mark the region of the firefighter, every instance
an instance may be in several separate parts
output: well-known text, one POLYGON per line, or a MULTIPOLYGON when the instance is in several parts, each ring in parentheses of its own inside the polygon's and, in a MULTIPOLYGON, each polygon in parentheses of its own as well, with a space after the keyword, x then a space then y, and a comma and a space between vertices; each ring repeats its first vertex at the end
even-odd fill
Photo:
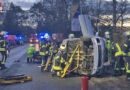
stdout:
POLYGON ((107 61, 110 61, 111 59, 111 43, 112 45, 110 38, 110 32, 106 31, 105 34, 105 39, 107 48, 106 46, 107 53, 106 51, 107 57, 107 61))
POLYGON ((123 59, 126 61, 126 70, 127 80, 130 80, 130 31, 127 31, 126 33, 125 31, 126 39, 123 50, 124 50, 125 54, 126 54, 123 59))
POLYGON ((52 48, 51 46, 53 54, 54 56, 58 51, 58 47, 59 47, 58 43, 57 38, 56 36, 52 36, 52 41, 53 39, 52 44, 52 48))
POLYGON ((73 34, 69 34, 68 38, 71 39, 72 39, 76 36, 73 34))
POLYGON ((105 68, 104 66, 104 73, 108 73, 112 71, 110 70, 113 69, 114 64, 113 66, 114 61, 112 59, 112 53, 111 55, 112 51, 111 53, 112 49, 111 51, 112 45, 112 43, 110 37, 110 32, 108 31, 106 31, 104 35, 105 35, 105 36, 104 40, 106 45, 104 46, 106 46, 105 49, 105 59, 106 57, 104 64, 105 68))
POLYGON ((123 75, 125 72, 125 64, 123 58, 123 57, 125 54, 122 50, 122 49, 118 43, 115 43, 112 47, 112 55, 114 55, 114 75, 116 76, 123 75))
POLYGON ((41 66, 41 71, 43 71, 46 64, 46 62, 48 58, 49 51, 50 43, 49 38, 49 34, 45 34, 44 37, 43 41, 42 39, 39 46, 40 47, 40 51, 39 54, 40 54, 42 59, 41 66))
POLYGON ((49 54, 48 61, 47 59, 46 65, 44 69, 45 72, 46 70, 49 71, 50 71, 50 70, 52 67, 53 58, 57 52, 58 50, 58 44, 56 39, 56 35, 55 37, 53 33, 52 38, 50 42, 51 44, 49 48, 49 54))
POLYGON ((61 45, 59 50, 57 54, 56 53, 53 63, 53 65, 52 69, 54 69, 52 71, 55 76, 56 73, 57 76, 61 76, 62 71, 67 63, 65 60, 66 56, 66 45, 61 45))
POLYGON ((35 48, 34 45, 30 44, 30 46, 27 51, 27 55, 28 55, 27 59, 27 63, 32 62, 32 60, 34 56, 35 52, 35 48))
POLYGON ((1 31, 0 36, 0 51, 2 55, 2 59, 0 63, 1 70, 6 69, 5 64, 7 58, 7 54, 8 46, 6 42, 4 37, 6 33, 5 31, 1 31))

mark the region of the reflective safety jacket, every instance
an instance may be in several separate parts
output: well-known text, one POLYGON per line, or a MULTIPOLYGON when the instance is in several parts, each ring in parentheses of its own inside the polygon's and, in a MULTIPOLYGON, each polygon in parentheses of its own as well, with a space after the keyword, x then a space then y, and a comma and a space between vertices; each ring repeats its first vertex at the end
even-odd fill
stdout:
POLYGON ((49 52, 50 42, 46 40, 45 40, 41 42, 40 43, 39 48, 40 46, 40 53, 39 51, 40 55, 47 55, 49 52))
POLYGON ((130 38, 127 38, 125 43, 124 46, 124 51, 126 54, 126 56, 130 56, 130 38))
POLYGON ((108 38, 107 43, 107 49, 110 50, 111 46, 111 42, 108 38))
POLYGON ((55 54, 58 52, 58 46, 56 42, 54 41, 52 42, 51 43, 51 47, 50 45, 49 51, 50 53, 55 54))
POLYGON ((115 55, 115 57, 120 56, 124 56, 125 54, 121 49, 120 45, 117 43, 116 42, 112 48, 113 51, 115 55))
MULTIPOLYGON (((126 54, 128 60, 130 60, 129 57, 130 59, 130 35, 129 38, 128 36, 124 45, 124 51, 126 54)), ((127 61, 126 68, 126 72, 130 74, 130 61, 127 61)))
POLYGON ((35 48, 33 47, 29 47, 27 51, 28 57, 32 57, 35 52, 35 48))
POLYGON ((1 35, 0 37, 0 51, 6 51, 8 47, 8 46, 5 40, 4 41, 4 37, 3 39, 1 35))
POLYGON ((57 53, 54 59, 53 64, 53 69, 56 70, 62 70, 62 64, 66 64, 65 60, 64 59, 61 54, 57 53))

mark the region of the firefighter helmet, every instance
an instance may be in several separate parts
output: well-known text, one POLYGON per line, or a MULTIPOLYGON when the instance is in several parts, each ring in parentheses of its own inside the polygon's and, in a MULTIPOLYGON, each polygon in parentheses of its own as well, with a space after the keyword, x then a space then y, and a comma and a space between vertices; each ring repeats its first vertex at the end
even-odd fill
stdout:
POLYGON ((109 39, 110 37, 110 33, 111 32, 107 31, 105 33, 105 38, 109 39))
POLYGON ((44 37, 45 39, 49 39, 49 34, 45 34, 44 37))
POLYGON ((110 34, 108 30, 107 32, 106 30, 105 35, 109 35, 110 34))
POLYGON ((130 35, 130 31, 126 31, 125 34, 127 36, 129 36, 130 35))
POLYGON ((66 45, 61 45, 60 48, 60 50, 65 51, 66 47, 66 45))
POLYGON ((76 37, 74 35, 74 34, 69 34, 69 39, 76 37))

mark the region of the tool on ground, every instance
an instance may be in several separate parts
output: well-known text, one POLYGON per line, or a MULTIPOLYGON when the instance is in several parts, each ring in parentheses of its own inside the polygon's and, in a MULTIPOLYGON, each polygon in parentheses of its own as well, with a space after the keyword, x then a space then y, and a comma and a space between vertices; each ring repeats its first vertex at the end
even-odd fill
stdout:
POLYGON ((23 83, 28 81, 32 81, 32 77, 31 76, 21 75, 18 75, 14 76, 10 76, 0 77, 0 85, 6 85, 18 83, 23 83))

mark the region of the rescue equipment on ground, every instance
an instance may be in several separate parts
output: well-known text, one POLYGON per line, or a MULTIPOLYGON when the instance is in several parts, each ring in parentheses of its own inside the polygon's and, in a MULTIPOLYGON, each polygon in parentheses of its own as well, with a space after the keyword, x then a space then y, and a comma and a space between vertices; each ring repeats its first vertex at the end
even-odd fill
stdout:
POLYGON ((32 77, 31 76, 21 75, 18 75, 14 76, 10 76, 0 77, 0 85, 6 85, 18 83, 22 83, 30 81, 32 81, 32 77))

